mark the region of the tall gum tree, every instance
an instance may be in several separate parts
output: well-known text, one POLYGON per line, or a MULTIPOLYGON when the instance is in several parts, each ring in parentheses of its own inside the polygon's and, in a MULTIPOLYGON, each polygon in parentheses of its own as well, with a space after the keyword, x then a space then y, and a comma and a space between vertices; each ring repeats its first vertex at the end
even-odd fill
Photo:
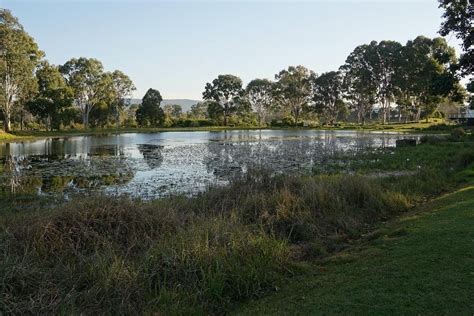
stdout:
POLYGON ((462 41, 462 45, 463 53, 461 54, 458 66, 460 71, 461 75, 468 78, 469 82, 467 86, 468 90, 471 94, 471 107, 474 108, 474 42, 474 29, 473 25, 474 17, 474 4, 472 0, 439 0, 439 7, 444 10, 442 17, 444 18, 439 32, 442 36, 446 36, 452 33, 459 39, 462 41))
POLYGON ((353 50, 347 58, 344 65, 340 67, 343 77, 344 98, 348 101, 350 108, 357 111, 358 123, 364 125, 368 114, 372 112, 373 106, 375 102, 377 90, 375 78, 372 73, 371 66, 367 57, 369 46, 367 45, 360 45, 353 50))
POLYGON ((59 71, 58 67, 51 65, 46 61, 43 61, 36 71, 36 76, 38 83, 38 92, 33 99, 28 102, 27 105, 28 110, 34 115, 44 120, 46 126, 50 131, 54 128, 59 128, 61 117, 61 112, 72 104, 73 93, 71 88, 66 84, 65 80, 59 71))
POLYGON ((27 33, 19 22, 17 18, 13 16, 9 10, 4 9, 0 9, 0 109, 3 116, 3 128, 5 132, 11 132, 11 120, 13 111, 16 106, 22 106, 21 101, 28 98, 26 96, 34 92, 36 85, 34 71, 43 55, 32 37, 27 33))
POLYGON ((406 116, 405 114, 406 121, 410 111, 413 115, 414 120, 419 121, 423 111, 427 117, 434 111, 441 98, 454 97, 455 101, 461 101, 457 96, 459 88, 458 80, 455 76, 452 70, 457 61, 454 48, 448 46, 446 40, 442 38, 431 39, 423 36, 419 36, 413 40, 408 41, 402 49, 402 58, 400 59, 394 81, 397 88, 397 102, 405 108, 406 116))
POLYGON ((265 122, 266 115, 273 103, 273 84, 270 80, 266 79, 254 79, 247 84, 245 91, 245 96, 249 103, 252 109, 256 112, 257 116, 257 122, 259 127, 262 126, 262 122, 265 122))
POLYGON ((114 93, 115 101, 115 108, 116 122, 117 130, 120 126, 120 112, 124 105, 125 99, 126 97, 130 97, 132 93, 136 89, 131 79, 125 74, 122 71, 116 70, 111 74, 112 84, 112 88, 114 93))
POLYGON ((295 126, 298 125, 301 114, 311 101, 311 80, 312 72, 303 66, 299 65, 300 66, 291 66, 275 75, 274 96, 280 106, 289 110, 295 122, 295 126))
POLYGON ((203 99, 210 101, 215 101, 220 108, 220 112, 222 112, 224 119, 224 126, 227 126, 229 115, 238 110, 240 99, 243 96, 242 81, 239 77, 229 74, 220 75, 210 83, 206 83, 205 90, 203 93, 203 99))
POLYGON ((89 128, 89 116, 91 111, 101 100, 101 92, 103 92, 104 77, 103 65, 98 59, 80 57, 79 59, 73 58, 60 67, 60 70, 65 77, 68 84, 74 91, 74 101, 80 110, 83 118, 83 124, 85 128, 89 128))
POLYGON ((345 111, 343 83, 343 77, 340 71, 332 71, 321 74, 320 76, 313 76, 312 82, 313 88, 313 101, 312 105, 315 111, 321 115, 325 120, 326 124, 333 125, 335 124, 340 113, 345 111))

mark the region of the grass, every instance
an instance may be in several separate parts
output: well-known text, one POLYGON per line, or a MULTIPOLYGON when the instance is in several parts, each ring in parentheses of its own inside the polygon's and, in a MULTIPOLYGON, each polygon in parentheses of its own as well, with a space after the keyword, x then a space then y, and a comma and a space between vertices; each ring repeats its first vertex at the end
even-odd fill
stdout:
POLYGON ((394 221, 380 226, 378 230, 364 238, 348 251, 342 252, 321 262, 309 265, 303 275, 296 277, 275 294, 244 306, 234 314, 243 315, 284 315, 291 314, 312 315, 345 314, 382 315, 386 314, 417 315, 429 314, 442 315, 452 314, 461 315, 471 315, 474 311, 474 255, 473 250, 474 228, 474 184, 472 184, 433 201, 394 221))
MULTIPOLYGON (((417 203, 473 180, 474 142, 440 142, 409 148, 400 148, 390 152, 374 153, 369 163, 362 165, 353 156, 348 164, 353 174, 335 172, 295 177, 286 175, 274 176, 256 171, 235 180, 229 186, 213 188, 195 197, 178 196, 146 202, 125 197, 90 196, 69 201, 23 197, 4 199, 0 204, 3 211, 0 222, 0 313, 70 313, 77 314, 114 313, 219 314, 231 311, 239 302, 257 299, 273 293, 277 287, 287 289, 291 298, 291 287, 301 283, 301 291, 316 290, 302 287, 320 281, 320 271, 340 266, 344 273, 354 273, 348 262, 356 260, 357 252, 367 264, 379 258, 377 248, 370 248, 364 253, 365 245, 361 240, 371 239, 371 245, 389 253, 395 245, 383 246, 385 242, 395 242, 407 232, 412 236, 410 228, 382 228, 374 232, 381 223, 406 213, 417 203), (386 165, 392 169, 414 170, 418 173, 386 177, 375 177, 370 174, 386 165), (335 263, 314 264, 329 258, 340 258, 339 265, 335 263), (292 285, 282 287, 290 280, 292 285)), ((472 237, 467 234, 453 250, 434 250, 434 256, 446 253, 461 260, 458 253, 472 237)), ((284 299, 270 296, 259 305, 250 305, 257 311, 265 311, 268 305, 278 306, 273 300, 284 299)), ((415 267, 421 276, 424 267, 432 269, 424 277, 439 273, 436 265, 423 265, 424 259, 415 267)), ((458 238, 456 225, 447 220, 445 230, 454 229, 450 239, 458 238)), ((412 252, 408 243, 399 250, 406 257, 412 252)), ((463 217, 455 222, 466 228, 470 218, 463 217)), ((405 296, 391 287, 393 300, 405 296)), ((335 274, 339 285, 348 281, 341 275, 335 274)), ((473 192, 470 188, 463 193, 464 198, 473 192)), ((453 280, 461 280, 453 269, 453 280)), ((407 282, 409 293, 415 287, 407 282)), ((438 227, 439 235, 446 234, 438 227)), ((407 259, 399 264, 410 264, 407 259)), ((384 268, 377 270, 383 276, 384 268)), ((465 285, 458 281, 462 291, 465 285)), ((361 289, 369 285, 360 283, 361 289)), ((457 295, 464 302, 465 297, 457 295)))

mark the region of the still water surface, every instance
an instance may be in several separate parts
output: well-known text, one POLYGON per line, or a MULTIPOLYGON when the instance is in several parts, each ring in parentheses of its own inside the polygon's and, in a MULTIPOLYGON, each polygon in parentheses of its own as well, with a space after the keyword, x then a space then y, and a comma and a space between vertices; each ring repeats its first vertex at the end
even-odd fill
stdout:
POLYGON ((6 192, 44 194, 58 193, 65 194, 81 192, 100 191, 112 194, 128 194, 145 198, 150 198, 179 193, 193 193, 201 191, 210 185, 226 184, 233 177, 256 168, 262 168, 278 172, 310 172, 323 166, 328 159, 342 153, 356 153, 370 149, 395 146, 395 140, 403 138, 416 138, 417 136, 392 133, 358 132, 354 131, 278 130, 231 130, 233 131, 194 132, 128 133, 116 135, 101 135, 43 139, 37 141, 0 144, 0 189, 6 192))

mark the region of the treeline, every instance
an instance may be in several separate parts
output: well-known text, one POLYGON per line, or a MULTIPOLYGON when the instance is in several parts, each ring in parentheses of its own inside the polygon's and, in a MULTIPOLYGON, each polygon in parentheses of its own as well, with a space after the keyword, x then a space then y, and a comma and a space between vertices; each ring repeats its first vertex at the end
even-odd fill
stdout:
POLYGON ((100 60, 89 58, 74 58, 59 66, 49 64, 43 53, 9 10, 0 9, 0 32, 2 47, 0 110, 5 132, 10 131, 13 122, 16 128, 45 129, 104 127, 153 127, 227 125, 240 126, 273 126, 318 124, 333 125, 340 121, 352 120, 364 125, 367 120, 376 120, 383 124, 394 118, 398 121, 418 121, 424 118, 444 115, 438 110, 441 104, 462 105, 468 93, 460 84, 458 75, 460 67, 454 49, 441 37, 432 39, 421 36, 409 41, 404 45, 394 41, 376 41, 356 47, 338 70, 318 74, 302 66, 290 66, 275 75, 274 80, 254 79, 245 86, 240 78, 231 74, 220 75, 204 87, 203 100, 184 113, 179 105, 162 106, 162 96, 158 90, 149 89, 138 106, 126 104, 135 88, 131 79, 121 71, 106 72, 100 60))

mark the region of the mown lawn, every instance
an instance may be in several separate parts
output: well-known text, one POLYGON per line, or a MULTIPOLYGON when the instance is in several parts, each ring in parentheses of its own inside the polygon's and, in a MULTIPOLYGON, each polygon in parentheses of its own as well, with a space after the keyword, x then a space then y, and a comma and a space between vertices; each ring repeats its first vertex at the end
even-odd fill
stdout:
POLYGON ((372 314, 385 315, 392 314, 415 315, 472 315, 474 311, 474 184, 428 203, 396 221, 382 225, 378 232, 366 237, 365 241, 349 251, 340 253, 324 262, 320 262, 310 266, 307 273, 295 278, 275 294, 243 306, 235 313, 244 315, 271 314, 298 314, 302 315, 317 314, 372 314))

